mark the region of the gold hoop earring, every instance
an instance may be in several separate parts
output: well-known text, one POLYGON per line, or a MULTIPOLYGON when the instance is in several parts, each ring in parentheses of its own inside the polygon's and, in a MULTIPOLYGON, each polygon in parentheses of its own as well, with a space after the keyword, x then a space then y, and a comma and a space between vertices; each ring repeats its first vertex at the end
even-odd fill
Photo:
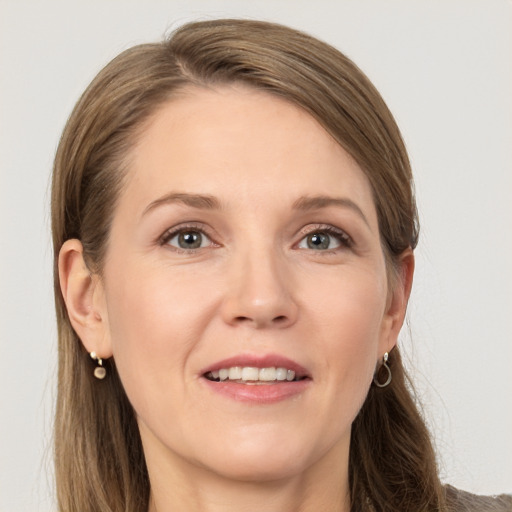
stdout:
POLYGON ((97 361, 98 366, 95 368, 93 373, 94 377, 100 380, 104 379, 106 375, 106 370, 103 366, 103 362, 101 358, 98 357, 94 351, 90 353, 90 357, 94 360, 97 361))
POLYGON ((380 368, 375 373, 373 378, 373 382, 377 387, 382 388, 386 387, 391 383, 392 379, 392 375, 391 370, 387 363, 388 359, 389 356, 387 352, 385 352, 383 358, 383 362, 380 368), (378 375, 382 367, 384 367, 387 371, 387 379, 382 383, 381 384, 378 380, 378 375))

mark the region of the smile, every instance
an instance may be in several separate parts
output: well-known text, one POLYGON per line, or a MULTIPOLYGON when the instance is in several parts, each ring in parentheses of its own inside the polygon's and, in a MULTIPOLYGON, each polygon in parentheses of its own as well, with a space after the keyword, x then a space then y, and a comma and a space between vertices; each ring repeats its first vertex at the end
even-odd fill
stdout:
POLYGON ((201 381, 212 393, 235 401, 256 404, 272 404, 295 398, 303 394, 312 386, 313 380, 310 372, 295 361, 277 354, 256 354, 244 353, 219 361, 200 371, 201 381))
POLYGON ((279 382, 288 381, 288 382, 301 380, 301 377, 297 376, 295 371, 284 367, 266 367, 262 368, 247 366, 245 367, 237 366, 226 368, 222 368, 218 370, 208 372, 204 375, 208 380, 220 382, 223 381, 230 381, 247 384, 253 384, 279 382))

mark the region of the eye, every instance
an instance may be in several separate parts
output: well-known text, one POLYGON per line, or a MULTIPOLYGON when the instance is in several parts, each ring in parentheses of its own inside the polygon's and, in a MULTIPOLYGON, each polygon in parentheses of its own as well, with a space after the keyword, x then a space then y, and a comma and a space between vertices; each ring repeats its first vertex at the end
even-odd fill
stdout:
POLYGON ((298 246, 298 247, 302 249, 323 250, 333 249, 340 246, 340 241, 336 239, 328 233, 320 231, 319 232, 309 233, 306 237, 302 239, 298 246))
POLYGON ((181 250, 191 250, 203 248, 212 245, 212 242, 208 236, 201 231, 196 229, 181 229, 167 234, 162 241, 163 244, 166 244, 181 250))
POLYGON ((308 233, 302 238, 297 247, 300 249, 306 249, 318 251, 326 251, 336 249, 342 246, 349 247, 352 245, 351 239, 347 234, 340 230, 330 227, 326 227, 321 229, 316 229, 308 233))

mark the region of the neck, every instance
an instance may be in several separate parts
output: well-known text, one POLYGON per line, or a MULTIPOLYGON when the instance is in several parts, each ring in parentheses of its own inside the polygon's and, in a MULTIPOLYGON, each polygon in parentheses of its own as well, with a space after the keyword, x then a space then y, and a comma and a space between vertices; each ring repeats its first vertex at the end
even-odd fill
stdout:
POLYGON ((146 453, 151 489, 151 496, 148 512, 169 512, 177 510, 186 510, 190 512, 252 512, 259 510, 274 512, 350 512, 350 500, 348 484, 348 453, 335 449, 332 453, 302 472, 275 480, 261 481, 244 481, 233 479, 194 465, 182 459, 173 458, 172 463, 168 465, 161 460, 152 460, 151 454, 146 453))

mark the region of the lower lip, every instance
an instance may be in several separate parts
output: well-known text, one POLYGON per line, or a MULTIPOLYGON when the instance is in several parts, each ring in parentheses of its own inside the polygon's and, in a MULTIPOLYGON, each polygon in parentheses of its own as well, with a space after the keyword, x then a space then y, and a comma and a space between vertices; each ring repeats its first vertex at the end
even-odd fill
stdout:
POLYGON ((235 382, 225 381, 212 381, 203 377, 205 384, 213 391, 236 401, 263 404, 270 404, 286 400, 297 396, 304 392, 312 381, 309 379, 304 379, 297 381, 283 381, 278 383, 266 384, 243 384, 235 382))

